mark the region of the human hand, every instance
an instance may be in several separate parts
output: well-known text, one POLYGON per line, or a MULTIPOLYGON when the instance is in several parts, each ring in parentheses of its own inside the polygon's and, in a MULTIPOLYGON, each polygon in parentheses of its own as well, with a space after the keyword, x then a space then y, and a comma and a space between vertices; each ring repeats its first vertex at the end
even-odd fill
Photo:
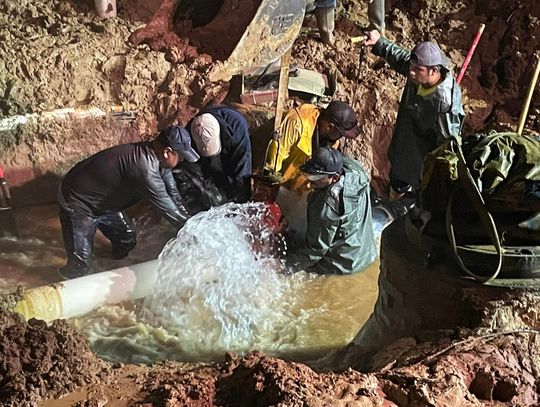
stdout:
POLYGON ((379 39, 381 36, 380 32, 376 30, 372 30, 372 31, 365 32, 366 39, 364 44, 367 46, 371 46, 375 44, 379 39))

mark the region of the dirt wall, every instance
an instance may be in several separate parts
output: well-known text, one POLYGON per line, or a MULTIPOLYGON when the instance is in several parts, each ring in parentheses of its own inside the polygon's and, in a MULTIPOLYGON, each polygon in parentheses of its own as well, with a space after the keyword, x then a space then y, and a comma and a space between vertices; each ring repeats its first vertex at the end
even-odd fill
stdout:
MULTIPOLYGON (((206 54, 199 55, 195 48, 175 33, 171 18, 172 1, 118 1, 118 19, 99 20, 86 0, 58 2, 44 1, 5 2, 0 7, 0 68, 4 74, 0 78, 0 119, 16 115, 38 114, 66 107, 82 110, 97 106, 108 114, 112 106, 138 113, 130 126, 118 126, 111 120, 97 126, 79 119, 43 124, 40 118, 0 132, 0 160, 12 185, 20 186, 47 172, 61 175, 70 164, 95 151, 123 141, 150 137, 157 129, 173 123, 184 124, 200 108, 208 103, 222 101, 229 84, 210 82, 206 76, 213 60, 206 54), (64 150, 61 143, 77 134, 77 127, 91 128, 94 136, 83 137, 76 152, 69 146, 64 150), (149 24, 146 32, 159 39, 158 46, 149 47, 152 41, 131 41, 133 33, 149 24), (33 155, 36 146, 41 157, 38 161, 33 155), (161 19, 152 18, 163 7, 161 19), (38 146, 48 144, 53 154, 38 146)), ((515 128, 527 85, 533 69, 533 53, 540 48, 540 4, 523 0, 489 1, 395 0, 387 2, 387 36, 407 48, 421 40, 436 40, 459 68, 462 64, 479 23, 486 23, 486 30, 463 82, 465 107, 467 114, 465 131, 487 128, 515 128)), ((313 16, 306 17, 306 31, 298 38, 293 49, 293 61, 301 66, 322 71, 330 68, 337 69, 339 86, 336 98, 349 101, 356 95, 354 106, 360 117, 364 138, 347 145, 345 151, 365 164, 372 177, 376 191, 383 194, 388 180, 388 162, 386 155, 404 80, 371 56, 360 66, 358 48, 350 45, 349 38, 360 34, 367 23, 365 1, 345 0, 338 9, 335 48, 329 48, 319 42, 313 16)), ((540 98, 537 91, 526 128, 540 130, 540 98)))

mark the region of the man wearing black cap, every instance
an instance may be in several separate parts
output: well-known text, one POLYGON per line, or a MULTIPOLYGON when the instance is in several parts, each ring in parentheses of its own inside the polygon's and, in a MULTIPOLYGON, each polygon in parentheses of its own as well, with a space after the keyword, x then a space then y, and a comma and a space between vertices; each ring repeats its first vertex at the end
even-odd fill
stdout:
POLYGON ((265 167, 266 171, 274 171, 280 173, 283 182, 291 181, 288 185, 290 189, 296 189, 297 185, 293 180, 300 174, 299 167, 311 156, 312 152, 320 146, 336 146, 342 137, 349 139, 356 138, 360 132, 356 113, 346 102, 338 101, 332 101, 324 110, 312 104, 304 104, 288 111, 283 120, 280 127, 279 149, 270 150, 266 158, 265 167))
POLYGON ((392 69, 408 78, 401 100, 396 123, 388 154, 391 165, 390 177, 391 189, 391 198, 398 198, 419 185, 422 165, 425 155, 441 144, 450 136, 459 136, 464 117, 464 112, 461 97, 461 91, 452 74, 449 60, 434 42, 421 42, 410 52, 399 47, 380 35, 377 30, 366 33, 366 45, 373 45, 372 52, 386 59, 392 69))
POLYGON ((304 244, 298 251, 289 255, 288 262, 292 267, 320 274, 349 274, 360 271, 376 259, 376 247, 373 233, 370 200, 370 190, 368 177, 358 162, 342 156, 340 152, 329 147, 321 147, 316 150, 311 158, 300 169, 309 181, 313 189, 308 197, 307 216, 307 231, 304 244))
POLYGON ((66 266, 59 270, 60 276, 66 279, 80 277, 88 274, 90 267, 94 236, 97 228, 112 242, 112 257, 118 259, 126 256, 136 243, 136 233, 133 225, 123 210, 146 198, 173 225, 181 227, 189 217, 175 184, 171 171, 180 161, 196 162, 199 158, 196 152, 192 149, 189 132, 184 128, 172 126, 160 132, 155 140, 115 146, 99 152, 76 164, 65 176, 58 191, 58 198, 60 206, 60 218, 65 246, 68 259, 66 266))

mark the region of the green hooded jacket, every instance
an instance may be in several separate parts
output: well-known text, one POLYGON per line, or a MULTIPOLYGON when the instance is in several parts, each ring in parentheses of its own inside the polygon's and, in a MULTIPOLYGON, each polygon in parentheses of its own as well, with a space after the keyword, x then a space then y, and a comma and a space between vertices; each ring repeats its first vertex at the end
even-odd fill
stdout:
POLYGON ((344 157, 344 171, 339 181, 327 188, 311 192, 308 198, 307 215, 307 229, 305 246, 288 258, 293 267, 320 274, 349 274, 360 271, 374 261, 377 255, 372 223, 369 180, 362 167, 357 161, 344 157))
MULTIPOLYGON (((425 155, 443 143, 450 136, 459 136, 464 117, 464 112, 461 97, 461 89, 454 79, 451 70, 442 71, 443 79, 438 85, 435 91, 423 96, 418 94, 419 85, 408 78, 400 103, 394 133, 389 147, 388 156, 391 163, 391 177, 415 186, 419 185, 422 165, 425 155)), ((384 58, 393 70, 408 77, 409 73, 409 64, 411 53, 381 37, 372 48, 373 53, 384 58)))

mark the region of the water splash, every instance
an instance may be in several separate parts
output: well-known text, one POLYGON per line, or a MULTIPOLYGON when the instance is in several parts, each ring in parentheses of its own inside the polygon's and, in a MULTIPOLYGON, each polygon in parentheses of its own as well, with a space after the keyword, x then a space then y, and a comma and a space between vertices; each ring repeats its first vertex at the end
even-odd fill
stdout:
MULTIPOLYGON (((163 250, 159 262, 159 275, 154 295, 139 303, 103 307, 74 321, 80 331, 89 339, 95 352, 107 360, 136 363, 149 363, 161 360, 202 361, 221 359, 226 351, 234 351, 240 354, 256 349, 272 355, 302 360, 308 357, 314 358, 347 344, 370 314, 377 295, 378 264, 360 273, 347 276, 332 276, 318 277, 304 273, 286 274, 275 253, 282 248, 279 241, 261 219, 265 219, 267 214, 262 204, 232 204, 202 213, 190 219, 175 239, 171 240, 163 250)), ((379 237, 388 220, 374 217, 374 229, 379 237)))
POLYGON ((274 350, 290 341, 309 317, 309 311, 300 312, 296 310, 297 289, 310 278, 303 273, 291 275, 286 274, 283 266, 275 255, 281 246, 264 220, 268 215, 265 205, 260 203, 239 204, 229 204, 198 215, 188 221, 177 237, 168 243, 159 257, 159 268, 154 295, 146 299, 140 316, 142 320, 162 327, 175 335, 189 354, 207 355, 232 351, 241 353, 260 347, 274 350))

